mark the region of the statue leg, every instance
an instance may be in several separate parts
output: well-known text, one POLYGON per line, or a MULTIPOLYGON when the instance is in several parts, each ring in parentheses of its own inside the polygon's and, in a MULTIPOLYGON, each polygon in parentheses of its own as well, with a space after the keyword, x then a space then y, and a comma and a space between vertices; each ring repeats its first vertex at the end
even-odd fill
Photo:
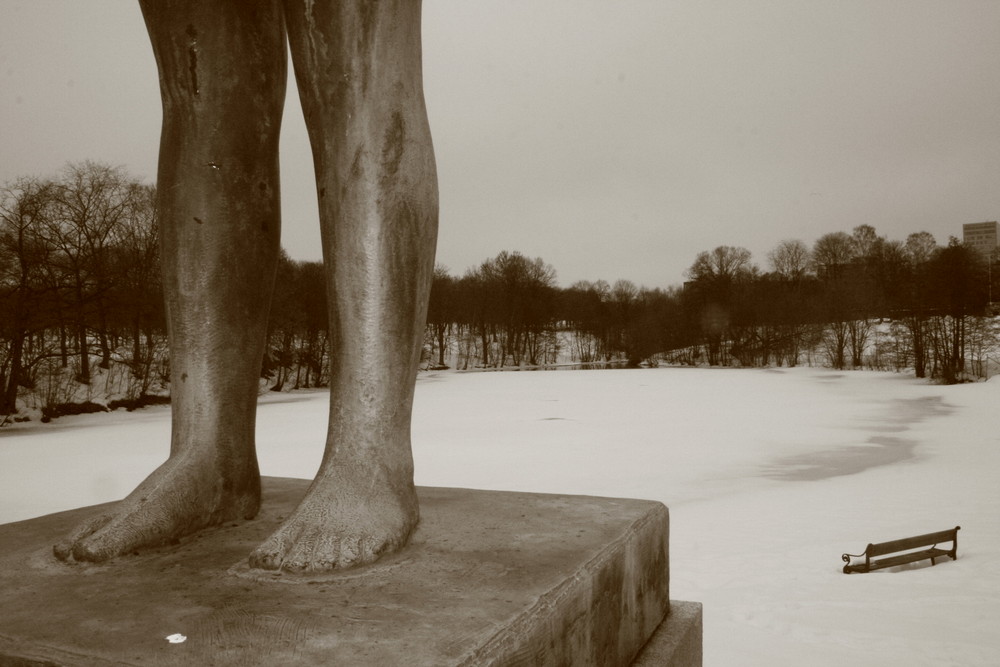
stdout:
POLYGON ((172 432, 169 458, 121 502, 54 548, 60 558, 99 562, 147 546, 163 544, 207 526, 256 515, 260 501, 260 482, 254 439, 257 388, 280 233, 277 146, 285 86, 286 48, 281 6, 272 0, 144 0, 141 4, 160 74, 163 118, 157 191, 171 364, 172 432))
POLYGON ((285 0, 285 10, 294 66, 314 157, 322 229, 331 334, 331 395, 329 431, 322 465, 299 508, 250 557, 252 567, 296 571, 322 571, 368 563, 403 546, 418 520, 410 447, 410 415, 434 260, 437 224, 437 182, 422 87, 419 0, 366 1, 285 0))

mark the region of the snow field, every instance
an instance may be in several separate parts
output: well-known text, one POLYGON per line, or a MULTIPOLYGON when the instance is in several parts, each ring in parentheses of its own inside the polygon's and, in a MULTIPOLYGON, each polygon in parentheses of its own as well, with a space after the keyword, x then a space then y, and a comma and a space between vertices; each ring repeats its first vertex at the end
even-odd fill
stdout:
MULTIPOLYGON (((995 628, 1000 612, 1000 432, 997 428, 1000 382, 943 387, 891 373, 841 373, 816 369, 728 370, 667 368, 640 370, 420 374, 412 430, 417 484, 424 485, 651 498, 668 504, 671 512, 671 597, 705 604, 705 665, 1000 665, 1000 635, 995 628), (949 528, 959 524, 959 558, 860 575, 843 575, 840 554, 862 552, 866 544, 949 528)), ((65 418, 48 425, 22 424, 0 430, 0 523, 122 497, 167 455, 170 408, 160 408, 65 418)), ((258 452, 263 474, 311 478, 320 461, 327 412, 325 391, 263 396, 258 415, 258 452)))

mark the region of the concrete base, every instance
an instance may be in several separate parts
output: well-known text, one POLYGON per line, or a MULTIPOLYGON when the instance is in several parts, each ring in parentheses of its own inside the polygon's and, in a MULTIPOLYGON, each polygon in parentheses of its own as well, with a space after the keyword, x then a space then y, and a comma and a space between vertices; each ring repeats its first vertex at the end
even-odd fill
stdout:
POLYGON ((149 550, 102 565, 63 564, 51 556, 52 545, 83 520, 107 506, 89 507, 0 526, 0 665, 567 665, 628 665, 643 649, 642 665, 700 665, 700 607, 674 603, 671 616, 661 625, 668 608, 668 513, 662 504, 648 501, 433 488, 419 488, 422 520, 406 549, 369 567, 315 577, 250 571, 245 558, 293 510, 309 481, 266 477, 262 513, 254 520, 202 531, 172 546, 149 550), (173 634, 187 637, 182 643, 167 641, 173 634))
POLYGON ((669 616, 664 620, 632 664, 632 667, 701 667, 703 658, 703 628, 702 605, 696 602, 671 601, 669 616))

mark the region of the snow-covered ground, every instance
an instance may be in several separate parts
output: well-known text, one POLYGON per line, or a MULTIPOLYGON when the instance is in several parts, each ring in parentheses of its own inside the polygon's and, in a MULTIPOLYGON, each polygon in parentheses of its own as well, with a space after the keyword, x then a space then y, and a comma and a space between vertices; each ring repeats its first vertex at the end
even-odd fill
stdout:
MULTIPOLYGON (((1000 381, 945 387, 894 374, 810 369, 722 370, 665 368, 641 370, 421 374, 418 384, 413 430, 417 484, 650 498, 665 502, 671 509, 671 597, 705 603, 705 665, 999 665, 1000 652, 1000 381), (950 528, 960 524, 958 560, 844 576, 840 554, 862 552, 865 544, 950 528)), ((0 523, 122 497, 166 456, 170 408, 161 408, 64 418, 50 424, 20 424, 0 430, 0 523)), ((325 392, 265 395, 258 414, 258 448, 263 474, 311 478, 320 461, 326 414, 325 392)))

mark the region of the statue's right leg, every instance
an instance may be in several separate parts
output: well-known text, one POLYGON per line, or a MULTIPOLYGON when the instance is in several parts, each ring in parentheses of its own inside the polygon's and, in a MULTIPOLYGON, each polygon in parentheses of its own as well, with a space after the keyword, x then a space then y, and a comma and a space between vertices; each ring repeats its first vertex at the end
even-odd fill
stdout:
POLYGON ((260 479, 254 441, 257 389, 275 268, 280 245, 278 138, 285 90, 286 47, 280 4, 271 0, 140 0, 160 74, 163 116, 157 189, 157 202, 171 363, 172 432, 169 458, 128 496, 103 515, 82 526, 54 549, 63 560, 103 561, 145 547, 168 543, 204 527, 256 515, 260 500, 260 479))

